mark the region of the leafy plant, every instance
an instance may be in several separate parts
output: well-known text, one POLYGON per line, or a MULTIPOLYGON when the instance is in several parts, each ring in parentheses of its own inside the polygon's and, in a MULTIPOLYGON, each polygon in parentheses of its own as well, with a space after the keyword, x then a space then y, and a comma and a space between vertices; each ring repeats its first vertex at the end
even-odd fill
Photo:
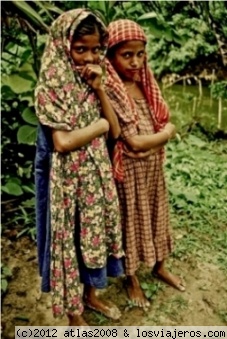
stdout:
POLYGON ((202 251, 217 251, 218 255, 213 259, 222 269, 226 270, 227 264, 226 257, 227 239, 225 227, 226 222, 227 204, 225 189, 227 177, 226 165, 227 159, 227 153, 222 151, 222 142, 213 141, 209 143, 205 137, 200 138, 191 134, 181 140, 169 144, 168 148, 166 166, 166 172, 168 177, 171 207, 171 212, 172 220, 175 230, 180 238, 177 242, 175 250, 173 255, 181 260, 188 260, 190 256, 195 255, 201 250, 201 243, 203 243, 202 251))
POLYGON ((211 90, 211 95, 212 97, 217 99, 220 98, 227 99, 227 81, 220 81, 215 83, 210 86, 211 90))
POLYGON ((155 283, 143 282, 141 283, 141 287, 143 290, 145 295, 148 300, 154 300, 156 296, 156 295, 161 288, 161 283, 155 283))
POLYGON ((178 323, 180 323, 181 322, 182 310, 186 310, 188 307, 188 301, 186 300, 181 296, 174 296, 171 298, 167 299, 167 301, 163 302, 159 305, 159 310, 169 318, 173 320, 178 323))
POLYGON ((8 286, 8 280, 12 277, 12 273, 11 271, 5 264, 1 263, 1 295, 5 294, 7 292, 8 286))

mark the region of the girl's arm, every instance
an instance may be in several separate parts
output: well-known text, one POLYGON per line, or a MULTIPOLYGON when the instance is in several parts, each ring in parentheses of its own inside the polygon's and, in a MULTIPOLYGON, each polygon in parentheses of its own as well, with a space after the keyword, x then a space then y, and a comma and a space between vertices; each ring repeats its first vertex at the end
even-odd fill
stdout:
POLYGON ((110 125, 110 134, 112 138, 117 139, 119 136, 121 131, 117 116, 116 115, 111 105, 107 95, 104 88, 101 85, 97 90, 96 88, 96 93, 99 98, 101 104, 102 110, 104 116, 108 121, 110 125))
POLYGON ((175 126, 171 123, 167 123, 163 130, 155 134, 149 135, 136 135, 132 137, 127 139, 126 141, 130 148, 135 152, 146 151, 164 146, 168 141, 170 139, 174 138, 176 133, 176 131, 175 126))
POLYGON ((116 115, 111 105, 103 85, 102 84, 102 79, 103 73, 102 69, 99 65, 91 64, 87 64, 83 69, 81 75, 93 89, 96 93, 99 99, 101 104, 102 110, 104 116, 108 121, 110 125, 110 134, 112 138, 116 139, 119 137, 120 133, 120 127, 117 116, 116 115))
POLYGON ((87 144, 97 137, 109 131, 109 124, 107 120, 102 118, 96 122, 90 125, 80 129, 71 131, 52 130, 52 136, 55 150, 60 153, 64 153, 68 152, 73 151, 87 144))

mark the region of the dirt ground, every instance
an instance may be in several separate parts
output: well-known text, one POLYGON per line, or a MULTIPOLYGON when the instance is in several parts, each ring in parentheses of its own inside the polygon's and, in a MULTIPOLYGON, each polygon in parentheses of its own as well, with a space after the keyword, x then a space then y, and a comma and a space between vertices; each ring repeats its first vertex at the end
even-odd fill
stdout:
MULTIPOLYGON (((111 321, 93 311, 85 310, 85 318, 91 326, 136 326, 187 326, 219 326, 227 324, 227 280, 222 270, 213 264, 209 263, 209 257, 190 257, 183 262, 170 257, 169 266, 175 274, 180 274, 185 280, 187 284, 187 290, 182 293, 155 280, 151 277, 148 270, 143 268, 139 273, 141 282, 150 282, 149 286, 153 286, 155 292, 151 301, 151 306, 146 312, 140 309, 134 307, 128 302, 126 293, 123 286, 123 282, 124 278, 115 279, 111 279, 109 286, 103 293, 103 297, 113 301, 118 305, 122 312, 122 318, 118 321, 111 321)), ((12 276, 9 282, 7 293, 3 296, 2 305, 2 326, 3 330, 2 337, 6 339, 14 338, 14 326, 19 325, 53 326, 58 325, 67 326, 67 319, 64 319, 56 321, 52 316, 51 309, 51 303, 49 294, 40 294, 40 279, 38 274, 36 248, 35 244, 28 237, 24 237, 10 240, 3 235, 2 240, 2 261, 12 270, 12 276)))

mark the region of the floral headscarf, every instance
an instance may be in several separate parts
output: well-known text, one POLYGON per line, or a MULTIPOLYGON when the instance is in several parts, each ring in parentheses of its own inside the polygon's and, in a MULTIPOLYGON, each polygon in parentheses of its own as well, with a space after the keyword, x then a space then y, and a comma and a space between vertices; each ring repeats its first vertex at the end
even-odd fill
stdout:
MULTIPOLYGON (((56 19, 50 29, 50 33, 42 59, 38 85, 35 91, 35 103, 37 116, 42 124, 47 125, 51 122, 51 127, 62 130, 72 130, 76 127, 79 128, 84 127, 77 124, 81 113, 78 109, 78 103, 84 102, 89 91, 89 87, 86 83, 82 82, 78 71, 77 71, 70 54, 72 40, 76 27, 89 15, 95 15, 91 12, 84 9, 77 9, 66 12, 56 19)), ((102 21, 96 18, 104 28, 102 21)))
MULTIPOLYGON (((138 119, 135 105, 128 95, 125 86, 116 72, 108 60, 106 61, 107 73, 106 88, 110 99, 121 124, 122 132, 121 137, 126 140, 129 135, 124 131, 124 125, 128 131, 131 130, 131 135, 137 134, 137 125, 138 119)), ((144 65, 140 72, 139 79, 135 79, 140 81, 151 112, 151 117, 156 132, 163 128, 169 119, 169 110, 161 94, 159 87, 149 66, 146 58, 145 57, 144 65)), ((125 41, 136 40, 142 41, 146 43, 147 41, 144 31, 138 24, 130 20, 121 19, 111 23, 108 27, 109 38, 108 49, 109 49, 125 41)), ((122 143, 118 142, 115 148, 114 159, 114 172, 116 180, 123 181, 122 149, 122 143)))

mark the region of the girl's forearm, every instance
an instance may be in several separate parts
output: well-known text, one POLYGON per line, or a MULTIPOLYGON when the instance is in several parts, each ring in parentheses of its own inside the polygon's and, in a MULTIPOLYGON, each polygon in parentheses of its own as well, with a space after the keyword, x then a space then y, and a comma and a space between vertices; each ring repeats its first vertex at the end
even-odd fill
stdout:
POLYGON ((170 136, 166 130, 150 135, 137 135, 127 139, 126 141, 129 146, 134 152, 145 151, 158 148, 164 146, 168 141, 170 137, 170 136))
POLYGON ((68 131, 54 130, 52 131, 52 135, 54 146, 56 151, 61 153, 65 153, 76 150, 77 149, 88 144, 90 142, 97 137, 107 132, 108 130, 108 122, 103 120, 106 120, 104 119, 100 119, 99 121, 88 126, 77 130, 68 131))
POLYGON ((107 95, 103 87, 98 88, 100 89, 96 89, 96 93, 99 98, 101 104, 102 110, 104 116, 108 121, 110 125, 110 133, 112 138, 116 139, 119 137, 120 133, 120 127, 117 116, 116 115, 111 105, 107 95))

